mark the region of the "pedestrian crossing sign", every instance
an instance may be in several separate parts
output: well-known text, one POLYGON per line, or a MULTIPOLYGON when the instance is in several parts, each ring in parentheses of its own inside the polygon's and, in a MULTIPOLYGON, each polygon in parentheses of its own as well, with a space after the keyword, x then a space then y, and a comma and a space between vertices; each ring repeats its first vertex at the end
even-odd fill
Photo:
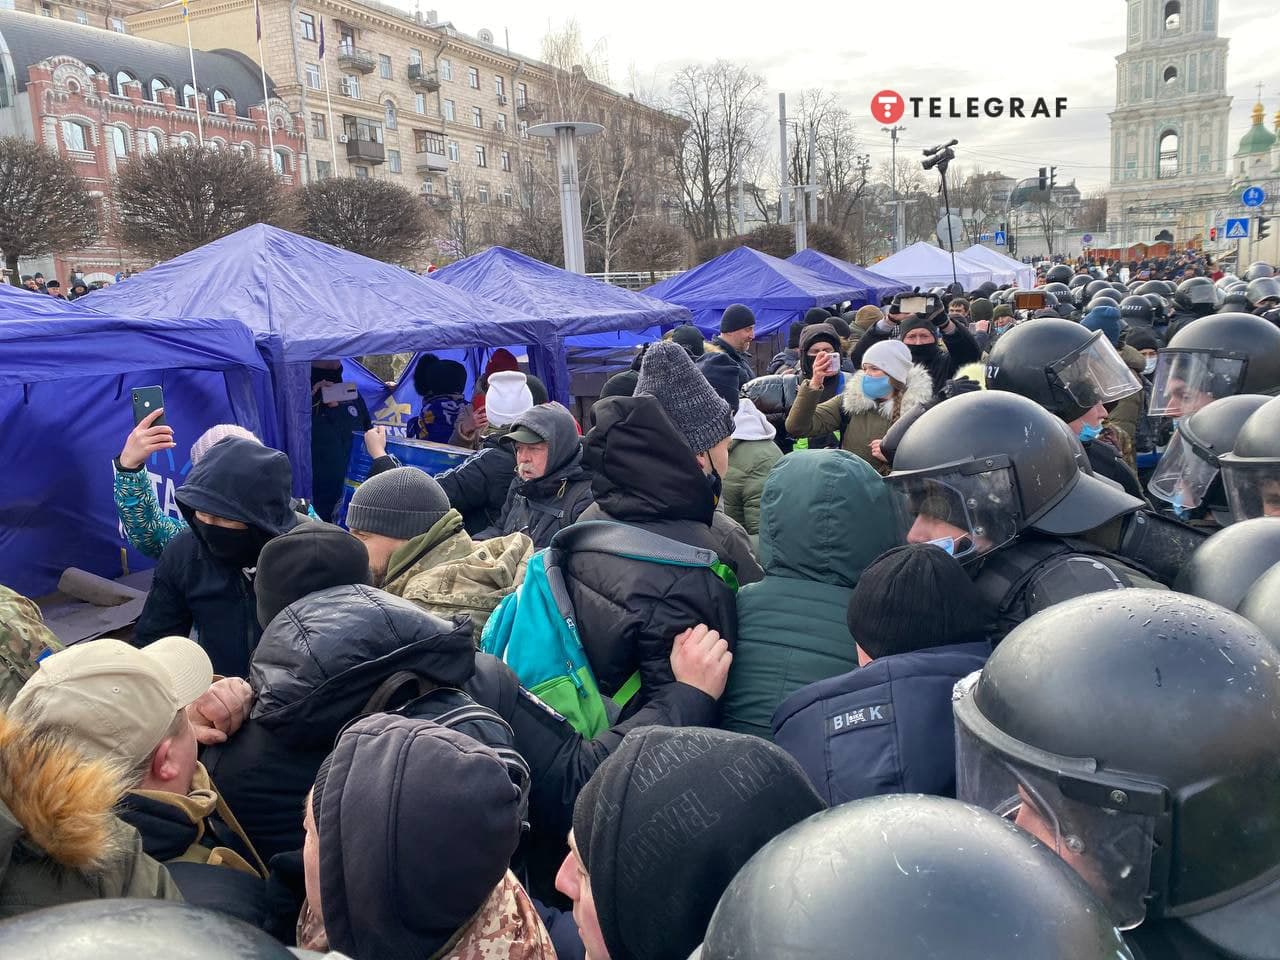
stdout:
POLYGON ((1224 235, 1226 239, 1247 239, 1249 235, 1249 222, 1248 218, 1232 218, 1227 220, 1224 235))

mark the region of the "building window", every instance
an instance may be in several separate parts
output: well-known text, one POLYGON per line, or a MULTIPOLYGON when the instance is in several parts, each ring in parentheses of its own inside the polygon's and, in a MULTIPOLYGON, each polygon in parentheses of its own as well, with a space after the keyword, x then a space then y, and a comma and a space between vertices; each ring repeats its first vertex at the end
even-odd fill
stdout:
POLYGON ((486 148, 482 145, 477 145, 475 148, 475 154, 476 166, 482 168, 487 167, 487 163, 486 148))
POLYGON ((194 107, 197 94, 194 86, 189 83, 184 83, 182 90, 182 105, 189 109, 194 107))
POLYGON ((452 67, 451 60, 442 57, 439 61, 439 75, 441 80, 446 81, 453 81, 452 67))
POLYGON ((324 114, 314 112, 311 114, 312 128, 312 136, 319 139, 324 139, 327 137, 326 124, 326 118, 324 114))
POLYGON ((344 131, 349 139, 375 143, 383 143, 383 133, 381 125, 374 121, 363 118, 347 116, 344 120, 344 131))
POLYGON ((61 124, 64 143, 67 150, 85 152, 91 149, 91 140, 86 127, 77 121, 64 120, 61 124))
POLYGON ((382 79, 392 79, 392 64, 390 56, 383 54, 378 54, 379 64, 379 74, 382 79))
POLYGON ((443 116, 446 121, 453 122, 456 120, 456 106, 454 101, 446 98, 443 102, 443 116))
POLYGON ((119 96, 126 96, 125 85, 134 81, 135 79, 131 74, 124 70, 120 70, 115 74, 114 93, 119 96))
POLYGON ((388 99, 384 102, 385 114, 385 127, 392 130, 397 129, 397 112, 394 102, 388 99))
POLYGON ((499 98, 505 100, 505 82, 503 77, 499 75, 494 76, 495 93, 499 98))
POLYGON ((126 130, 119 126, 112 125, 108 127, 114 156, 119 159, 127 157, 128 153, 128 136, 126 130))
POLYGON ((41 3, 41 15, 47 17, 52 17, 53 15, 51 5, 47 2, 41 3))
POLYGON ((321 89, 321 74, 319 65, 312 63, 305 63, 305 78, 306 86, 310 89, 317 90, 321 89))
POLYGON ((504 186, 501 200, 503 206, 510 209, 513 205, 513 192, 511 186, 504 186))
POLYGON ((472 107, 473 119, 473 126, 478 129, 483 129, 483 112, 481 107, 472 107))
POLYGON ((1174 66, 1171 65, 1166 67, 1163 73, 1163 79, 1166 85, 1171 85, 1177 80, 1178 74, 1178 69, 1174 66))
POLYGON ((468 84, 473 89, 480 89, 480 80, 478 68, 470 67, 468 70, 468 84))
POLYGON ((369 169, 364 166, 354 166, 353 171, 356 178, 361 179, 369 179, 369 169))
POLYGON ((161 151, 162 144, 161 137, 156 131, 148 131, 146 135, 146 149, 148 153, 154 155, 161 151))
POLYGON ((460 156, 460 152, 459 145, 457 141, 450 140, 448 143, 448 158, 450 162, 459 162, 460 156))
POLYGON ((316 167, 316 175, 317 179, 322 180, 326 179, 332 176, 332 161, 317 160, 315 165, 316 167))
POLYGON ((510 153, 507 151, 502 151, 500 155, 500 166, 502 171, 507 172, 511 172, 511 162, 510 153))
POLYGON ((184 133, 179 136, 180 145, 184 148, 190 149, 194 149, 196 145, 196 138, 192 134, 184 133))
POLYGON ((1157 178, 1162 179, 1173 178, 1177 176, 1179 168, 1179 138, 1175 131, 1167 130, 1159 138, 1157 178))
POLYGON ((498 113, 497 115, 496 126, 497 130, 504 133, 507 131, 507 114, 503 113, 498 113))
POLYGON ((516 103, 517 107, 524 107, 527 103, 528 92, 526 83, 521 82, 516 84, 516 103))
POLYGON ((401 173, 402 169, 401 162, 401 155, 399 150, 389 149, 385 153, 389 171, 393 173, 401 173))
POLYGON ((425 115, 426 111, 426 98, 424 93, 415 93, 415 112, 421 115, 425 115))
POLYGON ((430 180, 424 180, 421 187, 423 194, 429 196, 434 195, 434 181, 430 180))
POLYGON ((282 175, 286 173, 288 169, 288 162, 286 154, 283 150, 278 149, 273 152, 273 159, 272 163, 274 172, 277 174, 282 175))
POLYGON ((343 76, 341 80, 340 86, 341 94, 351 99, 360 99, 359 74, 349 74, 343 76))
POLYGON ((1164 26, 1166 31, 1173 32, 1180 29, 1181 11, 1179 0, 1171 0, 1165 5, 1164 12, 1164 26))
POLYGON ((313 41, 317 39, 315 18, 313 14, 303 12, 299 12, 299 23, 302 40, 313 41))
POLYGON ((529 139, 528 130, 529 126, 528 122, 524 120, 520 120, 518 124, 519 133, 522 139, 529 139))
POLYGON ((422 62, 422 54, 420 49, 416 48, 409 48, 408 61, 410 65, 420 65, 422 62))
POLYGON ((224 90, 220 88, 215 88, 212 93, 212 103, 214 111, 218 111, 222 103, 230 99, 229 94, 224 90))
POLYGON ((463 199, 462 194, 461 185, 455 177, 449 184, 449 191, 451 196, 454 200, 459 202, 463 199))
POLYGON ((428 153, 440 156, 445 156, 445 145, 444 138, 438 134, 431 133, 426 131, 417 131, 415 137, 416 150, 420 153, 428 153))
POLYGON ((160 91, 170 86, 168 81, 160 77, 156 77, 151 80, 149 85, 150 91, 150 99, 154 102, 160 102, 160 91))
POLYGON ((82 10, 75 10, 75 19, 78 24, 84 25, 88 25, 88 15, 86 11, 82 10))
POLYGON ((533 168, 532 161, 526 158, 523 162, 523 177, 528 182, 532 182, 533 176, 533 168))
POLYGON ((487 183, 480 183, 477 187, 477 200, 483 204, 488 204, 490 201, 489 186, 487 183))
POLYGON ((122 18, 115 17, 111 17, 109 22, 111 31, 123 34, 127 33, 126 25, 122 18))

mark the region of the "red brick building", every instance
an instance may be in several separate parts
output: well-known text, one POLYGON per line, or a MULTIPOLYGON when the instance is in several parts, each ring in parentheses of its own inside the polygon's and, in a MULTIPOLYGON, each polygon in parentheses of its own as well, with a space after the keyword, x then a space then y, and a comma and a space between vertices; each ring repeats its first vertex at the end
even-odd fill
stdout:
POLYGON ((301 124, 274 95, 269 104, 275 152, 272 156, 260 71, 254 63, 236 52, 195 52, 199 93, 192 84, 188 49, 32 15, 4 12, 0 15, 0 136, 18 136, 39 142, 72 159, 99 209, 103 234, 94 246, 20 264, 23 274, 39 270, 66 283, 76 268, 89 281, 113 278, 121 269, 150 266, 119 245, 112 233, 110 210, 113 177, 130 159, 169 146, 198 144, 197 106, 205 144, 214 149, 232 149, 258 155, 291 184, 300 183, 306 164, 301 124))

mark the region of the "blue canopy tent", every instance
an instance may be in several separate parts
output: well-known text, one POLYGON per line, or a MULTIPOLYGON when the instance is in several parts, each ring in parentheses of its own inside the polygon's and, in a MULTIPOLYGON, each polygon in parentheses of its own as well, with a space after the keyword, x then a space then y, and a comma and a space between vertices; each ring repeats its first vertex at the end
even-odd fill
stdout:
POLYGON ((676 276, 647 288, 644 293, 648 296, 687 307, 693 313, 693 321, 707 336, 718 334, 722 312, 731 304, 743 303, 752 309, 756 317, 756 337, 761 338, 800 318, 810 308, 854 299, 861 289, 849 282, 834 283, 800 266, 747 247, 739 247, 676 276))
POLYGON ((856 284, 865 291, 861 296, 853 299, 854 308, 868 304, 879 306, 884 299, 910 289, 905 283, 865 268, 812 249, 805 249, 787 258, 788 262, 801 266, 832 282, 856 284))
POLYGON ((274 423, 262 423, 259 412, 270 391, 269 375, 247 328, 227 320, 193 319, 151 321, 105 316, 57 300, 59 313, 50 315, 45 304, 31 304, 35 296, 0 289, 0 420, 0 468, 6 477, 0 495, 0 582, 31 597, 53 591, 64 568, 74 565, 104 576, 119 576, 125 564, 135 570, 151 562, 130 550, 120 534, 112 490, 111 459, 118 454, 133 424, 130 389, 158 383, 165 391, 167 421, 174 429, 178 448, 154 455, 147 469, 163 510, 177 516, 174 492, 189 469, 188 446, 214 423, 234 422, 252 430, 269 443, 275 440, 274 423))
POLYGON ((138 276, 87 296, 85 305, 139 318, 211 316, 238 321, 250 330, 275 380, 275 410, 285 449, 292 462, 296 493, 309 497, 311 487, 309 363, 314 360, 422 350, 517 343, 528 344, 536 366, 553 367, 554 326, 444 284, 429 282, 403 269, 263 224, 245 229, 152 268, 138 276))
POLYGON ((6 283, 0 283, 0 316, 9 319, 16 317, 30 318, 41 317, 78 316, 84 312, 73 303, 44 293, 29 291, 24 288, 14 287, 6 283))

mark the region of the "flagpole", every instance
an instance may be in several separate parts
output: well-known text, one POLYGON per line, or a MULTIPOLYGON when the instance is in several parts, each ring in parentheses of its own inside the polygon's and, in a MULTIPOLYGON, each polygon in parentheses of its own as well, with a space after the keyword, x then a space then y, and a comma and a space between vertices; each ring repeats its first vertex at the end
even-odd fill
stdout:
POLYGON ((336 148, 336 132, 334 123, 331 96, 323 39, 324 28, 323 17, 321 17, 320 24, 321 41, 319 55, 322 78, 326 96, 328 124, 332 155, 331 176, 338 176, 338 154, 336 148))
POLYGON ((202 148, 204 144, 203 131, 200 110, 200 91, 194 63, 194 53, 190 28, 189 13, 186 0, 183 1, 182 14, 186 29, 190 64, 192 75, 192 85, 194 89, 193 105, 195 110, 199 142, 202 148))
POLYGON ((259 0, 255 0, 255 19, 259 57, 264 98, 264 110, 266 115, 268 130, 269 147, 271 152, 271 167, 274 172, 274 158, 275 154, 274 147, 273 126, 270 115, 270 101, 265 70, 265 61, 262 44, 262 37, 260 17, 259 0))

